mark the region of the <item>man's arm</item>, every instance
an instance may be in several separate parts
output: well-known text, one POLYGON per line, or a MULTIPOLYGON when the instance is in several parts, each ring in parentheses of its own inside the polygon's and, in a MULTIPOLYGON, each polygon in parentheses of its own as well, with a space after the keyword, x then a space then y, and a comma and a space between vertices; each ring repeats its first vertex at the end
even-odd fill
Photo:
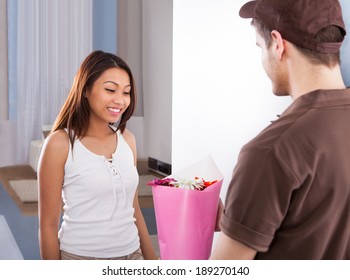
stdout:
POLYGON ((254 259, 257 252, 244 244, 231 238, 222 232, 221 232, 218 240, 211 255, 210 259, 213 260, 250 260, 254 259))

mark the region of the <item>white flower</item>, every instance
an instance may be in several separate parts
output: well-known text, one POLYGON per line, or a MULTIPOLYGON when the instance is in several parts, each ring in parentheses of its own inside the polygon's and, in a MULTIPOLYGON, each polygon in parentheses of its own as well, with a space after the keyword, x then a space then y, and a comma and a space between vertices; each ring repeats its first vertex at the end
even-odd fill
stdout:
POLYGON ((198 178, 193 180, 189 179, 185 179, 183 178, 178 180, 177 181, 172 183, 174 187, 178 188, 194 190, 199 190, 203 189, 203 184, 202 186, 203 180, 198 178))

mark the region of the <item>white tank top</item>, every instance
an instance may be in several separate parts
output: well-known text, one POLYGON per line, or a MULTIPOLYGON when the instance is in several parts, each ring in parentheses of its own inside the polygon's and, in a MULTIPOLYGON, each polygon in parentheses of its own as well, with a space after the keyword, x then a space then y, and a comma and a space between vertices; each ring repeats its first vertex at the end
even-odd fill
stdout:
POLYGON ((75 141, 73 151, 71 147, 65 166, 65 172, 62 195, 64 204, 63 222, 59 231, 60 249, 73 254, 102 258, 125 256, 137 250, 140 244, 137 228, 135 224, 133 201, 139 178, 135 165, 132 150, 117 130, 118 144, 110 162, 103 156, 97 155, 86 148, 79 140, 75 141))

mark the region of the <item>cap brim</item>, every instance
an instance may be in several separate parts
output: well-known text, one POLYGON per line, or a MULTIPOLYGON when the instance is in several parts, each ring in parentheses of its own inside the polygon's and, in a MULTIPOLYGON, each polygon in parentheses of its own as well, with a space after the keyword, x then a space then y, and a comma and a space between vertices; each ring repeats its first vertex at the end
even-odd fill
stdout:
POLYGON ((255 9, 257 2, 258 1, 251 1, 249 2, 248 2, 242 6, 239 12, 239 16, 243 18, 254 18, 255 16, 255 9))

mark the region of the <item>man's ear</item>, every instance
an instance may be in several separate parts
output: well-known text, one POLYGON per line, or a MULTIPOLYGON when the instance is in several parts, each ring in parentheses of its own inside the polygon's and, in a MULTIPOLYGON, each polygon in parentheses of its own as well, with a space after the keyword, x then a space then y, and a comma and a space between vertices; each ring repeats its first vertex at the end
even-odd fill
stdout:
POLYGON ((272 32, 271 30, 271 35, 273 43, 274 52, 276 56, 278 59, 282 59, 283 53, 285 52, 285 48, 284 41, 281 35, 278 31, 274 30, 272 32))

